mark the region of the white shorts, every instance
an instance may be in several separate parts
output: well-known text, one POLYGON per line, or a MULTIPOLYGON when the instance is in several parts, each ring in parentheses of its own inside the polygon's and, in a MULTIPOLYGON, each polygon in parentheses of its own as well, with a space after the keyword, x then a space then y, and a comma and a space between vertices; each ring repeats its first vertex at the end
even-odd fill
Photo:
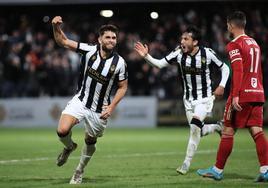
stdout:
POLYGON ((193 116, 199 117, 200 121, 202 121, 203 122, 205 118, 212 115, 212 111, 215 98, 216 97, 212 96, 210 97, 204 98, 199 100, 191 101, 184 99, 184 104, 187 118, 189 123, 191 122, 193 116))
POLYGON ((67 114, 72 116, 76 118, 80 122, 84 120, 85 120, 85 129, 89 136, 94 137, 101 137, 107 125, 107 120, 100 119, 100 115, 102 114, 94 112, 86 107, 84 105, 79 99, 77 96, 74 96, 67 104, 67 105, 63 111, 62 110, 62 114, 67 114))

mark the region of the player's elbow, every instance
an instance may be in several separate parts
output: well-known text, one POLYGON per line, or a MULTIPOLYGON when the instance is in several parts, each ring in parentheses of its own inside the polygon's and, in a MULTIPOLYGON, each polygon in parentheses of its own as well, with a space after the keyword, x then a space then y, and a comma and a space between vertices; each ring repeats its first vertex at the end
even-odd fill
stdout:
POLYGON ((160 63, 155 63, 153 64, 151 63, 152 66, 157 68, 162 69, 164 67, 166 66, 160 63))
POLYGON ((243 73, 243 69, 242 62, 241 63, 237 62, 238 63, 233 63, 232 66, 232 71, 235 72, 243 73))
POLYGON ((65 46, 64 41, 56 38, 55 40, 58 46, 63 47, 65 46))
POLYGON ((126 92, 128 88, 128 80, 126 80, 128 79, 124 80, 120 82, 119 81, 118 88, 119 89, 124 92, 126 92))
POLYGON ((160 64, 156 67, 160 69, 161 69, 165 67, 164 65, 160 64))
POLYGON ((225 63, 222 68, 222 72, 227 76, 229 76, 230 72, 230 69, 229 68, 225 63))
POLYGON ((59 45, 61 47, 68 48, 68 39, 60 38, 55 38, 55 40, 58 46, 59 45))

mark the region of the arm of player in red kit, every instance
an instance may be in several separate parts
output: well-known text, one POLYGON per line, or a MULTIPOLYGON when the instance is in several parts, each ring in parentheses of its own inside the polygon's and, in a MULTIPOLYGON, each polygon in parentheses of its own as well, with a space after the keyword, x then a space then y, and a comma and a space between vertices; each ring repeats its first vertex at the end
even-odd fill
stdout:
POLYGON ((232 71, 233 71, 232 78, 232 97, 233 97, 232 101, 232 105, 235 110, 240 111, 242 110, 241 106, 239 104, 239 94, 243 78, 243 70, 242 57, 240 51, 240 49, 238 45, 234 43, 230 43, 227 48, 231 65, 232 71))

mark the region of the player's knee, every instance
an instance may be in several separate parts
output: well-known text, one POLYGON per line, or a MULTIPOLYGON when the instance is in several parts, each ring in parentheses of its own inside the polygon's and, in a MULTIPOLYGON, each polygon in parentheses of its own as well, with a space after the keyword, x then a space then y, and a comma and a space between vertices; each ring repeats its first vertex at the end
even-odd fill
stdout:
POLYGON ((233 137, 236 131, 236 130, 230 127, 224 127, 224 129, 222 131, 222 136, 220 137, 224 138, 228 138, 233 137))
POLYGON ((192 118, 190 125, 190 132, 191 136, 197 136, 201 135, 201 131, 203 126, 202 122, 198 119, 196 118, 192 118))
POLYGON ((86 149, 86 153, 87 155, 92 156, 96 150, 96 145, 97 139, 95 138, 90 137, 86 136, 85 139, 86 149))
POLYGON ((58 135, 68 135, 68 134, 71 130, 71 126, 69 126, 66 124, 59 124, 58 129, 57 127, 57 131, 58 135))
POLYGON ((190 127, 193 128, 195 129, 196 128, 202 129, 203 125, 203 124, 200 120, 196 118, 192 118, 191 123, 189 124, 194 125, 190 127))
POLYGON ((264 134, 263 131, 262 127, 251 127, 249 130, 251 135, 254 140, 259 136, 257 135, 264 134))
POLYGON ((86 136, 85 141, 86 144, 88 145, 92 145, 96 144, 97 140, 97 139, 92 137, 86 136))
POLYGON ((61 128, 58 128, 56 132, 58 133, 56 134, 60 137, 64 137, 67 136, 70 132, 70 130, 61 128))

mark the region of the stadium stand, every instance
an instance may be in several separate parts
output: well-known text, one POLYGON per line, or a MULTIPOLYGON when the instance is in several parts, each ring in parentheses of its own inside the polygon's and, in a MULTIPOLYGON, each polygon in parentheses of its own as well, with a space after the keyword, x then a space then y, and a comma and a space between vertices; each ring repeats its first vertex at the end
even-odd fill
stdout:
POLYGON ((65 21, 64 28, 69 38, 94 44, 97 38, 96 30, 102 23, 112 23, 118 25, 120 29, 118 52, 127 60, 129 71, 129 96, 144 95, 154 95, 161 99, 182 97, 182 89, 178 78, 176 65, 160 70, 148 66, 132 49, 135 41, 140 40, 148 44, 152 55, 156 57, 162 56, 177 46, 180 34, 188 24, 195 24, 201 28, 202 32, 204 45, 211 47, 220 54, 221 58, 226 62, 225 45, 228 40, 226 34, 226 14, 233 9, 241 8, 248 14, 248 34, 255 38, 262 48, 262 59, 264 75, 264 86, 268 85, 268 61, 267 57, 268 31, 268 17, 261 11, 265 8, 260 1, 252 6, 249 1, 241 6, 239 3, 218 3, 208 2, 204 3, 166 3, 116 4, 93 4, 42 6, 2 6, 0 16, 0 98, 21 97, 62 96, 71 96, 76 90, 77 73, 79 66, 79 57, 76 53, 64 50, 56 45, 52 37, 51 18, 56 15, 61 15, 65 21), (115 10, 114 18, 105 18, 99 16, 99 10, 109 8, 115 10), (150 10, 157 10, 160 15, 159 19, 153 20, 149 17, 150 10), (217 10, 220 5, 221 11, 217 10))

